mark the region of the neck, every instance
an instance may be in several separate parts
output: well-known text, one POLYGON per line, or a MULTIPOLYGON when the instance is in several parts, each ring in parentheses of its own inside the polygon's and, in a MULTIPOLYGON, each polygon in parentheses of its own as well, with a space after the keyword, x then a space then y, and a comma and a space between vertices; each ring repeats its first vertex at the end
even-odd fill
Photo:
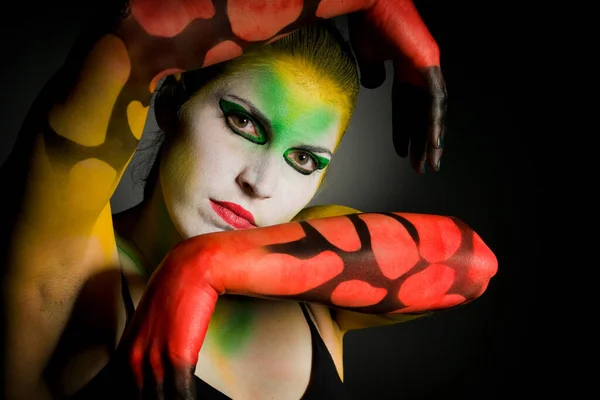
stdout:
POLYGON ((150 198, 144 200, 134 207, 116 216, 115 221, 115 226, 119 235, 124 239, 133 244, 140 251, 144 258, 144 267, 150 275, 153 272, 170 250, 177 244, 182 241, 182 238, 175 228, 172 222, 165 204, 163 194, 158 182, 150 198))

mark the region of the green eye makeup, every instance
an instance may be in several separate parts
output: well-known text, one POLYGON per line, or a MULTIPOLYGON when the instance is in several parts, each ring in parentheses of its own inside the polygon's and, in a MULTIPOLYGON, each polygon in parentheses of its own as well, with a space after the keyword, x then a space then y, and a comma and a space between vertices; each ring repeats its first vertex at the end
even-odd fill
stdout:
POLYGON ((268 136, 266 134, 262 126, 253 116, 248 113, 245 108, 238 104, 224 99, 219 99, 219 105, 226 118, 226 122, 232 131, 255 144, 263 145, 267 143, 268 136), (256 135, 243 131, 229 121, 230 118, 235 118, 246 119, 255 127, 256 135))
POLYGON ((298 148, 287 149, 284 155, 284 159, 289 165, 300 173, 304 175, 309 175, 317 170, 321 170, 325 168, 329 164, 330 160, 312 153, 306 150, 298 148), (300 153, 304 154, 309 157, 314 164, 314 168, 308 169, 301 166, 298 162, 293 159, 293 155, 296 153, 300 153))
MULTIPOLYGON (((258 118, 251 114, 245 107, 235 102, 221 98, 219 101, 219 105, 226 119, 227 124, 234 133, 253 143, 260 145, 264 145, 269 141, 269 137, 266 132, 260 116, 258 118), (252 133, 243 130, 248 124, 254 129, 252 133)), ((312 148, 295 147, 287 149, 284 153, 283 156, 287 164, 303 175, 309 175, 318 170, 322 170, 327 167, 330 161, 329 159, 315 154, 312 148), (308 158, 301 160, 296 158, 299 156, 305 156, 308 158)), ((266 125, 270 126, 267 119, 266 125)), ((321 149, 316 147, 314 149, 321 149)), ((323 151, 328 152, 328 150, 323 151)))

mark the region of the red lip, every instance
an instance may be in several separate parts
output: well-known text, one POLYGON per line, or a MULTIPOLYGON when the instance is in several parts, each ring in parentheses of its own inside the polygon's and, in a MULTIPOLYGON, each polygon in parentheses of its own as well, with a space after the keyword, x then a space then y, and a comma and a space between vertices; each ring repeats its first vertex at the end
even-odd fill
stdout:
POLYGON ((237 229, 246 229, 255 227, 255 223, 254 216, 247 210, 235 203, 214 200, 210 199, 211 206, 218 215, 230 225, 237 229))

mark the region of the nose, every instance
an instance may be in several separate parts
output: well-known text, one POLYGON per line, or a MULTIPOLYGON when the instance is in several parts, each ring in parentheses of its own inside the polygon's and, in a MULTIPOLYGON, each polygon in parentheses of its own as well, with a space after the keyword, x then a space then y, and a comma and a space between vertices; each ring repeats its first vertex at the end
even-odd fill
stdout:
POLYGON ((277 187, 278 173, 277 162, 273 158, 263 157, 255 163, 244 167, 237 177, 237 182, 245 194, 255 198, 267 199, 272 197, 277 187))

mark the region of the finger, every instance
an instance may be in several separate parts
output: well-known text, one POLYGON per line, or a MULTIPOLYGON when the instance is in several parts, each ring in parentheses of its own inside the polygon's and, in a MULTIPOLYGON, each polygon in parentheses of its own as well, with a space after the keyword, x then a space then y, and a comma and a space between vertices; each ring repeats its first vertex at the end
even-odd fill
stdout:
POLYGON ((141 393, 142 400, 163 400, 165 399, 163 387, 164 377, 164 372, 163 361, 159 351, 151 350, 147 352, 143 365, 143 381, 141 393))
POLYGON ((408 156, 410 147, 411 159, 411 164, 420 163, 422 157, 426 149, 426 138, 428 122, 429 98, 427 91, 423 88, 412 84, 395 80, 392 89, 392 125, 393 141, 395 150, 398 155, 403 158, 408 156), (417 155, 418 150, 422 152, 417 155))
POLYGON ((186 400, 193 400, 196 398, 195 365, 189 365, 172 359, 165 354, 164 356, 165 364, 165 379, 164 384, 165 394, 167 399, 186 400))
POLYGON ((434 147, 428 144, 428 148, 426 157, 427 169, 431 169, 433 171, 438 172, 441 167, 441 158, 443 153, 443 149, 434 148, 434 147))
POLYGON ((358 12, 348 15, 349 39, 358 65, 360 77, 360 82, 362 86, 368 89, 374 89, 380 87, 386 81, 386 73, 384 61, 376 59, 373 54, 373 47, 377 45, 376 40, 372 35, 367 34, 366 22, 363 13, 358 12))
POLYGON ((136 345, 138 346, 133 346, 129 352, 123 351, 123 354, 129 356, 126 359, 126 363, 129 377, 133 380, 137 389, 140 390, 143 385, 144 375, 144 371, 143 367, 144 363, 144 349, 142 345, 136 345))
POLYGON ((445 81, 439 66, 424 67, 419 71, 430 95, 429 114, 428 141, 434 148, 439 149, 443 148, 444 132, 444 127, 447 108, 447 95, 445 81))
POLYGON ((419 140, 411 140, 410 147, 410 162, 412 167, 416 172, 421 174, 427 172, 427 145, 422 136, 419 140))
POLYGON ((360 82, 363 87, 367 89, 374 89, 379 87, 385 82, 386 76, 385 64, 382 62, 371 61, 357 57, 357 62, 359 67, 360 75, 360 82))
MULTIPOLYGON (((143 370, 141 366, 143 359, 140 355, 139 359, 139 363, 132 363, 136 357, 130 355, 128 361, 127 354, 122 347, 118 347, 109 363, 113 366, 109 368, 114 377, 113 381, 109 384, 111 393, 111 400, 124 399, 132 399, 141 398, 141 390, 143 379, 143 370), (134 365, 140 365, 139 369, 134 367, 134 365), (135 372, 137 369, 138 373, 135 372)), ((107 387, 99 391, 104 394, 107 387)), ((102 395, 100 398, 106 399, 108 396, 102 395)))

